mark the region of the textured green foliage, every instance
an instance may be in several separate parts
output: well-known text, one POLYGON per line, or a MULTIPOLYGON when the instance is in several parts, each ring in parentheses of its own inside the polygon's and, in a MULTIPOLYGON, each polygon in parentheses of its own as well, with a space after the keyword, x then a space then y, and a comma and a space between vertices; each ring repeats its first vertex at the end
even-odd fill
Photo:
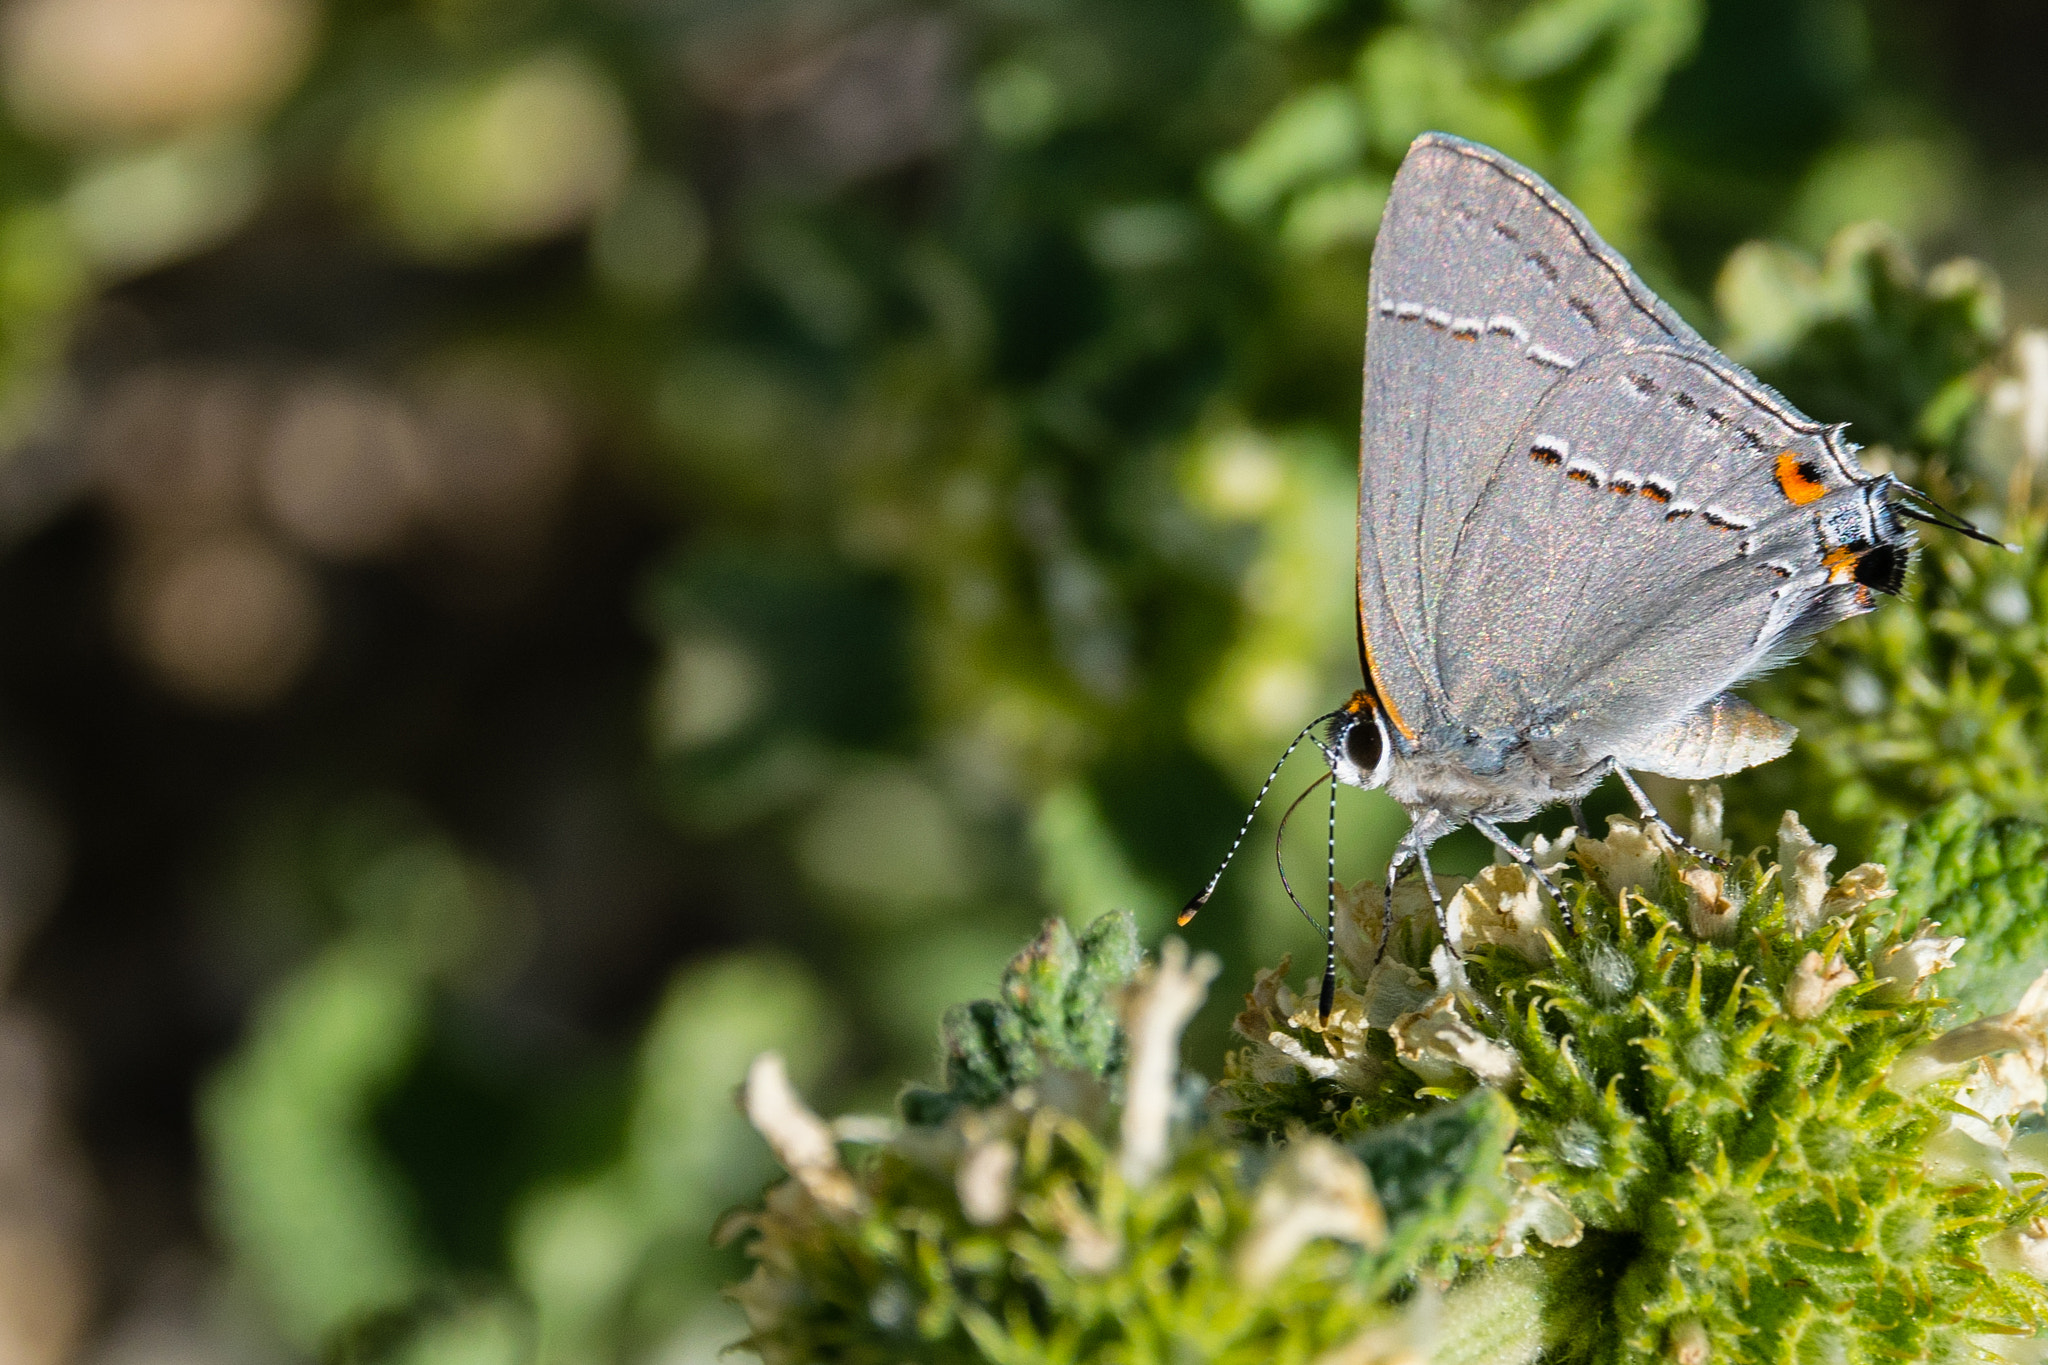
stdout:
POLYGON ((1789 763, 1772 765, 1740 780, 1738 792, 1812 792, 1821 803, 1815 826, 1839 842, 1866 845, 1885 819, 1911 818, 1954 796, 1972 795, 1993 812, 2048 818, 2048 633, 2048 574, 2040 529, 2032 524, 2012 528, 2028 547, 2019 555, 1936 532, 1926 536, 1905 604, 1889 604, 1826 635, 1799 669, 1757 690, 1759 704, 1799 726, 1804 737, 1789 763))
MULTIPOLYGON (((1227 1087, 1240 1123, 1273 1136, 1275 1118, 1344 1133, 1449 1102, 1487 1068, 1515 1104, 1521 1137, 1514 1152, 1530 1193, 1559 1200, 1571 1219, 1531 1224, 1553 1246, 1536 1251, 1570 1292, 1571 1335, 1555 1358, 1645 1362, 1663 1359, 1682 1334, 1704 1331, 1717 1360, 1969 1358, 1972 1333, 2031 1333, 2048 1320, 2048 1294, 2033 1278, 2001 1269, 1986 1242, 2035 1215, 2034 1184, 1941 1162, 1956 1082, 1891 1084, 1902 1057, 1939 1036, 1944 1004, 1903 968, 1917 919, 1897 913, 1860 868, 1830 890, 1824 919, 1799 934, 1786 924, 1786 869, 1745 857, 1720 878, 1662 855, 1642 863, 1643 837, 1620 821, 1607 843, 1579 842, 1576 862, 1554 868, 1573 907, 1576 931, 1541 928, 1518 869, 1489 869, 1453 910, 1472 924, 1483 900, 1516 907, 1527 937, 1463 937, 1462 984, 1446 970, 1430 921, 1410 906, 1387 961, 1357 958, 1327 1031, 1293 996, 1271 990, 1239 1023, 1255 1045, 1234 1059, 1227 1087), (1274 1093, 1273 1074, 1296 1044, 1309 1060, 1274 1093), (1443 1004, 1464 1034, 1425 1027, 1443 1004), (1838 977, 1832 991, 1812 994, 1820 973, 1838 977)), ((2009 827, 1978 840, 1952 828, 1945 850, 1921 851, 1942 835, 1923 831, 1907 856, 1954 872, 1975 856, 1991 862, 2030 846, 2009 827)), ((1358 943, 1379 923, 1378 901, 1366 887, 1349 902, 1358 943)))
MULTIPOLYGON (((1792 758, 1735 779, 1733 810, 1763 812, 1798 803, 1813 812, 1817 829, 1839 842, 1865 846, 1887 818, 1910 818, 1957 794, 1974 793, 1998 811, 2048 817, 2048 635, 2048 577, 2039 522, 2028 513, 2022 476, 2007 497, 2005 468, 1972 470, 1973 428, 2004 337, 1999 284, 1974 262, 1953 261, 1922 274, 1894 236, 1873 224, 1840 232, 1817 267, 1792 249, 1753 243, 1732 256, 1716 290, 1732 349, 1807 411, 1851 423, 1851 438, 1880 445, 1868 458, 1979 516, 2026 549, 2019 555, 1935 529, 1924 535, 1904 603, 1880 602, 1876 611, 1825 634, 1799 668, 1759 684, 1752 695, 1768 710, 1799 726, 1803 739, 1792 758)), ((1762 840, 1770 831, 1736 820, 1744 840, 1762 840)))
POLYGON ((1372 1282, 1381 1289, 1392 1288, 1399 1278, 1429 1265, 1454 1274, 1457 1260, 1491 1244, 1506 1212, 1507 1192, 1500 1177, 1498 1154, 1506 1150, 1515 1133, 1516 1111, 1492 1091, 1479 1090, 1441 1108, 1359 1133, 1345 1144, 1365 1165, 1388 1215, 1390 1232, 1387 1249, 1372 1270, 1372 1282))
MULTIPOLYGON (((680 971, 643 1031, 616 1149, 527 1189, 506 1216, 511 1265, 497 1284, 472 1274, 419 1225, 419 1187, 392 1155, 378 1121, 457 993, 487 973, 510 916, 506 880, 404 807, 377 801, 309 812, 311 832, 279 843, 316 852, 300 864, 267 851, 245 875, 252 895, 300 897, 299 917, 339 917, 346 934, 280 983, 202 1095, 197 1132, 213 1174, 213 1224, 249 1254, 246 1282, 273 1304, 273 1322, 294 1348, 344 1361, 449 1359, 515 1365, 621 1356, 666 1331, 675 1307, 645 1293, 650 1279, 720 1275, 702 1233, 719 1211, 758 1186, 769 1164, 728 1099, 756 1051, 778 1048, 808 1080, 826 1061, 816 1044, 833 1026, 816 987, 800 964, 763 954, 729 956, 680 971)), ((572 1128, 591 1099, 557 1091, 545 1103, 572 1128)), ((489 1155, 465 1148, 461 1159, 485 1166, 489 1155)))
POLYGON ((1900 893, 1896 905, 1902 926, 1924 918, 1938 923, 1944 933, 1965 938, 1955 972, 1943 977, 1944 993, 1967 1015, 2009 1009, 2048 960, 2048 917, 2040 913, 2048 901, 2048 828, 2020 817, 1993 817, 1982 800, 1962 796, 1916 820, 1891 824, 1879 839, 1875 855, 1891 868, 1900 893))
POLYGON ((1809 411, 1851 424, 1855 441, 1907 450, 1938 450, 1951 445, 1976 399, 1975 372, 1999 350, 2005 330, 1998 281, 1974 261, 1956 260, 1922 274, 1899 236, 1878 224, 1860 224, 1837 233, 1818 266, 1792 248, 1755 242, 1736 251, 1721 274, 1716 299, 1729 330, 1729 349, 1809 411))
POLYGON ((1123 1042, 1110 1008, 1135 964, 1126 921, 1104 919, 1077 940, 1052 925, 1005 973, 1001 1000, 948 1017, 952 1071, 1001 1091, 978 1103, 953 1086, 941 1121, 866 1139, 849 1173, 801 1171, 727 1228, 750 1236, 755 1275, 732 1292, 755 1327, 747 1345, 771 1365, 809 1361, 1308 1361, 1340 1347, 1357 1360, 1656 1362, 1703 1351, 1724 1362, 2022 1359, 2048 1321, 2048 1289, 2035 1275, 2048 1196, 2024 1119, 2048 1056, 2048 1012, 2033 1009, 1958 1028, 1937 981, 1984 1010, 2010 1006, 2017 972, 2039 972, 2048 830, 1957 801, 1883 839, 1899 885, 1868 864, 1828 882, 1828 854, 1786 822, 1780 863, 1749 855, 1716 872, 1621 819, 1603 842, 1568 837, 1538 850, 1572 910, 1568 931, 1519 867, 1492 866, 1468 884, 1449 881, 1451 945, 1416 887, 1403 885, 1384 958, 1378 888, 1363 883, 1342 897, 1342 984, 1330 1019, 1286 987, 1287 964, 1259 977, 1236 1026, 1251 1044, 1230 1059, 1219 1121, 1179 1122, 1163 1172, 1133 1181, 1118 1163, 1120 1097, 1105 1077, 1123 1042), (956 1041, 966 1019, 1009 1061, 968 1071, 956 1041), (1346 1221, 1345 1179, 1372 1192, 1373 1228, 1346 1221), (1941 975, 1958 934, 1975 937, 1962 971, 1941 975), (1077 1026, 1083 1000, 1101 1012, 1094 1032, 1077 1026))
POLYGON ((1096 919, 1077 937, 1062 919, 1048 920, 1038 939, 1018 954, 1005 970, 998 996, 949 1009, 941 1028, 946 1087, 942 1092, 915 1086, 904 1093, 900 1106, 907 1121, 923 1124, 942 1122, 956 1107, 991 1105, 1050 1071, 1072 1071, 1112 1080, 1122 1066, 1123 1040, 1116 1023, 1115 993, 1128 984, 1141 959, 1134 921, 1128 912, 1115 912, 1096 919))
POLYGON ((372 1134, 375 1107, 415 1055, 426 1034, 434 986, 477 965, 504 892, 492 874, 403 807, 367 802, 323 814, 316 832, 317 868, 270 870, 269 881, 300 882, 308 919, 323 911, 343 918, 347 932, 266 999, 248 1039, 212 1079, 198 1108, 199 1137, 216 1172, 212 1213, 228 1237, 270 1253, 252 1266, 252 1279, 275 1306, 277 1325, 290 1341, 308 1348, 358 1313, 388 1310, 430 1287, 435 1267, 407 1217, 410 1192, 372 1134))
POLYGON ((1514 1130, 1513 1109, 1497 1094, 1481 1092, 1352 1146, 1383 1192, 1388 1234, 1375 1246, 1333 1236, 1318 1192, 1282 1190, 1285 1157, 1236 1143, 1213 1122, 1184 1130, 1164 1172, 1135 1186, 1117 1168, 1115 1106, 1094 1078, 1052 1072, 1038 1089, 984 1110, 960 1109, 943 1130, 917 1128, 856 1154, 853 1170, 863 1207, 834 1212, 793 1180, 768 1192, 765 1209, 729 1220, 728 1234, 751 1234, 756 1273, 732 1292, 755 1326, 745 1345, 771 1365, 805 1362, 1159 1361, 1304 1362, 1348 1343, 1433 1343, 1440 1361, 1528 1361, 1541 1343, 1545 1284, 1533 1271, 1473 1277, 1440 1309, 1410 1303, 1414 1271, 1435 1257, 1482 1249, 1498 1229, 1508 1190, 1502 1160, 1514 1130), (971 1215, 962 1188, 993 1143, 1014 1166, 1001 1216, 971 1215), (1287 1238, 1280 1262, 1261 1273, 1253 1248, 1304 1217, 1323 1230, 1314 1240, 1287 1238))
POLYGON ((1652 0, 1625 7, 1542 2, 1514 8, 1457 2, 1407 8, 1396 21, 1366 32, 1352 59, 1351 78, 1306 85, 1273 110, 1242 145, 1215 165, 1210 178, 1211 195, 1226 215, 1246 223, 1271 223, 1281 244, 1298 254, 1371 239, 1394 167, 1412 139, 1428 129, 1450 129, 1497 147, 1559 178, 1561 186, 1621 241, 1637 234, 1643 199, 1632 141, 1672 68, 1689 53, 1698 35, 1703 7, 1697 0, 1652 0))

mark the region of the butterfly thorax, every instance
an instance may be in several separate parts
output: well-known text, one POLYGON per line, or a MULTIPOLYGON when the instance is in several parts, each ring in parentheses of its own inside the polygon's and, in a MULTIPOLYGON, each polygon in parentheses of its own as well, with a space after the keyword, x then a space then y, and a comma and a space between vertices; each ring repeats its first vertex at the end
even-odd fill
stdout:
POLYGON ((1322 747, 1337 782, 1367 790, 1384 789, 1409 811, 1419 830, 1427 821, 1440 834, 1477 816, 1497 822, 1526 819, 1551 804, 1579 799, 1597 783, 1610 766, 1608 755, 1588 757, 1578 745, 1563 741, 1549 722, 1487 729, 1438 725, 1416 736, 1400 731, 1374 690, 1362 687, 1333 717, 1322 747))
POLYGON ((1423 736, 1407 752, 1393 754, 1386 784, 1386 791, 1419 821, 1423 812, 1436 812, 1456 826, 1476 815, 1499 823, 1527 819, 1548 806, 1581 798, 1605 775, 1607 763, 1563 762, 1514 734, 1488 736, 1468 734, 1439 740, 1436 736, 1423 736))

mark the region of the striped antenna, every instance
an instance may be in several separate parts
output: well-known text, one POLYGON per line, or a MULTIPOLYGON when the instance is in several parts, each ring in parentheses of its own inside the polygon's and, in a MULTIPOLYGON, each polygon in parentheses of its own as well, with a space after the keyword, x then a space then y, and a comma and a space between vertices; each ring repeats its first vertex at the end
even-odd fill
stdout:
POLYGON ((1337 784, 1332 780, 1329 791, 1327 845, 1327 879, 1328 897, 1325 926, 1326 940, 1326 963, 1319 996, 1319 1021, 1326 1027, 1333 1009, 1336 984, 1336 947, 1335 918, 1337 907, 1336 850, 1337 784))
POLYGON ((1260 789, 1247 815, 1223 860, 1204 888, 1183 907, 1177 918, 1177 925, 1185 927, 1209 900, 1242 843, 1260 807, 1270 791, 1286 761, 1316 727, 1342 713, 1332 712, 1316 718, 1305 725, 1285 750, 1260 789))
POLYGON ((1955 532, 1975 540, 2016 553, 2023 553, 2021 545, 2001 541, 1981 530, 1968 520, 1950 511, 1926 493, 1909 485, 1893 480, 1891 485, 1920 505, 1916 506, 1901 502, 1893 503, 1894 510, 1908 518, 1955 532))

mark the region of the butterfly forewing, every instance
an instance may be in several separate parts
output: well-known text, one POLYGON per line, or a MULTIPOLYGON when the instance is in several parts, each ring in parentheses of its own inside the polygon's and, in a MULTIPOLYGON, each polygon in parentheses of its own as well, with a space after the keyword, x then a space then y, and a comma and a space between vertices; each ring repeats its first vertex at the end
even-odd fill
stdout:
POLYGON ((1882 490, 1826 432, 1708 345, 1650 292, 1565 202, 1533 175, 1485 149, 1432 133, 1417 142, 1397 178, 1375 250, 1361 465, 1359 569, 1361 625, 1375 684, 1416 744, 1429 736, 1559 736, 1552 761, 1598 760, 1668 725, 1792 649, 1810 632, 1870 605, 1863 548, 1885 540, 1882 490))
POLYGON ((1443 592, 1467 515, 1510 457, 1510 441, 1543 397, 1592 356, 1629 344, 1698 342, 1697 335, 1649 292, 1564 201, 1525 171, 1484 148, 1433 133, 1416 142, 1396 179, 1375 248, 1366 362, 1360 497, 1359 578, 1361 629, 1377 690, 1410 737, 1455 719, 1436 652, 1458 629, 1444 619, 1443 592))

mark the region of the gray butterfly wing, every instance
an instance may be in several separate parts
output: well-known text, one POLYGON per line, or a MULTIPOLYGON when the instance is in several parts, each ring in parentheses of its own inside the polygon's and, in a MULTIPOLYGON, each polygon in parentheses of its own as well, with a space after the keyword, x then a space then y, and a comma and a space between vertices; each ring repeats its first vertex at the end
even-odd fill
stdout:
POLYGON ((1449 715, 1478 733, 1531 737, 1560 766, 1577 767, 1609 756, 1658 751, 1657 734, 1711 706, 1723 690, 1792 654, 1813 632, 1872 606, 1872 592, 1896 590, 1910 539, 1892 518, 1883 482, 1865 475, 1831 429, 1809 420, 1733 363, 1700 345, 1651 345, 1589 356, 1543 395, 1477 476, 1483 487, 1466 510, 1442 568, 1434 660, 1449 715))
POLYGON ((1360 477, 1358 586, 1361 654, 1375 689, 1406 740, 1464 723, 1442 660, 1446 640, 1477 647, 1480 623, 1447 617, 1445 594, 1457 541, 1529 414, 1590 355, 1636 344, 1705 345, 1604 245, 1572 207, 1533 174, 1488 149, 1442 134, 1426 134, 1412 146, 1397 175, 1375 245, 1366 355, 1360 477))

